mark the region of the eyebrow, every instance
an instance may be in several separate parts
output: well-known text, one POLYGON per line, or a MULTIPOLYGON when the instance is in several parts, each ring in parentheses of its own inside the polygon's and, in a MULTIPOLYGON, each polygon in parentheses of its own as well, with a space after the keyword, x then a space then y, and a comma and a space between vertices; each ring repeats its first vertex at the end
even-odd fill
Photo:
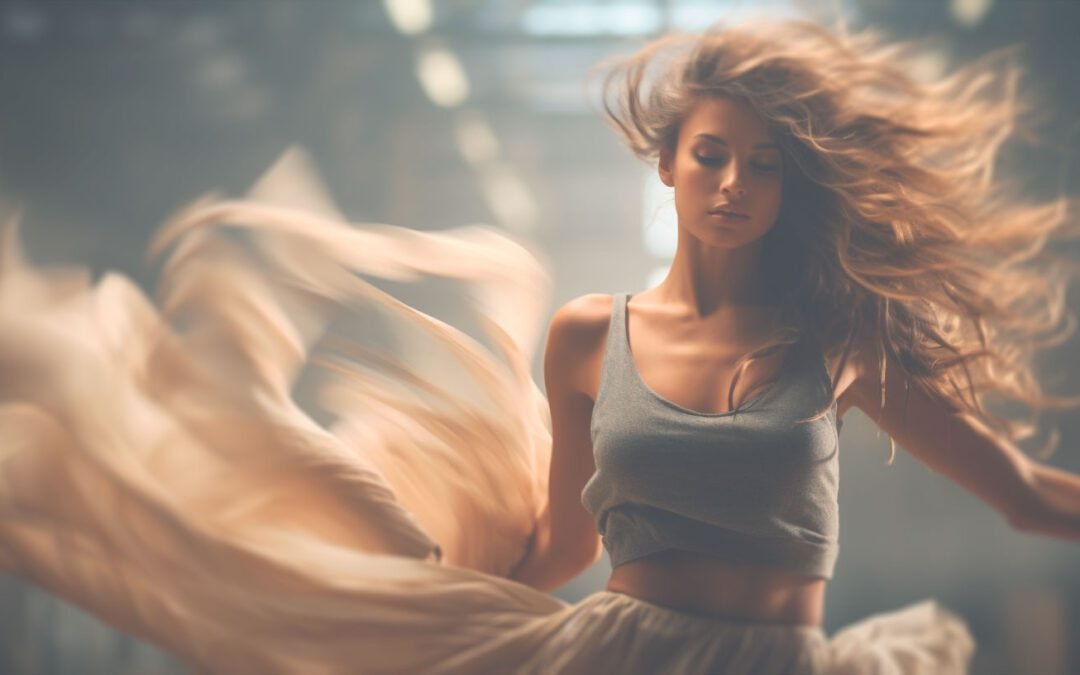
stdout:
MULTIPOLYGON (((701 138, 725 145, 729 145, 726 140, 719 136, 706 133, 697 133, 694 138, 701 138)), ((779 149, 776 143, 769 142, 754 144, 753 149, 779 149)))

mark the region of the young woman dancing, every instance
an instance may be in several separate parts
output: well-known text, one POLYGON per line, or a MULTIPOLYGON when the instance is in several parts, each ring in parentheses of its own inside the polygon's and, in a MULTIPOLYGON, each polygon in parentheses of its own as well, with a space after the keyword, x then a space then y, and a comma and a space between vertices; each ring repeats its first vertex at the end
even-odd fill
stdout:
POLYGON ((530 378, 529 363, 546 301, 545 266, 523 245, 482 227, 423 234, 383 225, 350 226, 287 161, 269 174, 245 202, 201 202, 173 218, 154 243, 154 253, 169 251, 155 307, 126 279, 111 274, 92 286, 78 273, 28 268, 9 233, 0 270, 3 453, 0 464, 0 564, 210 672, 355 673, 965 673, 975 645, 963 621, 931 600, 866 619, 827 637, 821 626, 824 591, 837 557, 838 430, 845 410, 858 406, 907 451, 983 499, 1017 528, 1080 540, 1080 478, 1035 462, 1016 446, 1033 427, 988 411, 991 395, 1038 410, 1076 404, 1044 394, 1032 372, 1032 356, 1069 333, 1064 295, 1071 268, 1046 250, 1048 240, 1072 233, 1065 200, 1035 206, 1012 199, 991 169, 1018 113, 1015 72, 981 63, 929 84, 905 74, 901 48, 797 21, 719 27, 695 36, 667 36, 607 66, 605 109, 616 131, 674 189, 679 243, 668 277, 645 292, 582 296, 559 308, 550 324, 544 359, 545 397, 530 378), (360 275, 407 281, 431 274, 465 281, 490 348, 379 290, 360 275), (572 605, 547 594, 596 561, 605 546, 614 567, 607 587, 572 605), (346 318, 378 315, 394 337, 392 350, 360 343, 346 318), (297 404, 296 384, 311 372, 312 400, 297 404))

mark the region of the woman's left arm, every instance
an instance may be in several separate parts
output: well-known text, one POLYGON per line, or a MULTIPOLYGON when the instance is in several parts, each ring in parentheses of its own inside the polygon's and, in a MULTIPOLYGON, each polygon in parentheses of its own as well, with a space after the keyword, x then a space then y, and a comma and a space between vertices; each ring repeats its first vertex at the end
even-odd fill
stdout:
POLYGON ((852 405, 861 409, 910 454, 991 505, 1017 529, 1080 541, 1080 476, 1041 464, 1033 460, 1014 444, 996 434, 977 418, 967 413, 951 413, 915 387, 907 388, 905 375, 894 361, 887 364, 885 407, 881 407, 880 371, 874 366, 860 365, 854 381, 844 395, 852 405))

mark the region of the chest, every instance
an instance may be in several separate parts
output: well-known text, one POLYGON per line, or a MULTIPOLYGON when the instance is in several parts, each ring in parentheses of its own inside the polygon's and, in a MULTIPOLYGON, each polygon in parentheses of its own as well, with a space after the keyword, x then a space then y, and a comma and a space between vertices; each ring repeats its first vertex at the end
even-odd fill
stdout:
POLYGON ((627 302, 614 327, 615 349, 624 355, 632 378, 646 390, 678 407, 703 414, 721 414, 741 405, 749 395, 780 374, 786 350, 782 348, 749 360, 744 357, 766 345, 777 336, 772 327, 760 320, 721 311, 709 321, 693 320, 677 317, 656 317, 647 312, 640 314, 627 302))
POLYGON ((707 413, 727 412, 758 390, 760 385, 779 376, 783 365, 783 351, 752 360, 740 369, 740 358, 751 349, 732 346, 721 346, 705 341, 664 342, 639 336, 631 355, 630 365, 642 384, 659 396, 689 410, 707 413))
POLYGON ((753 493, 761 490, 763 480, 784 494, 799 494, 801 482, 814 479, 815 467, 834 460, 838 438, 833 411, 827 408, 829 400, 823 369, 807 362, 792 359, 787 370, 771 384, 738 404, 737 412, 692 411, 635 381, 630 368, 613 365, 592 416, 591 431, 596 467, 624 487, 639 484, 646 490, 652 490, 669 478, 671 489, 683 490, 700 479, 703 491, 715 488, 719 476, 728 476, 738 484, 730 489, 746 489, 753 493))

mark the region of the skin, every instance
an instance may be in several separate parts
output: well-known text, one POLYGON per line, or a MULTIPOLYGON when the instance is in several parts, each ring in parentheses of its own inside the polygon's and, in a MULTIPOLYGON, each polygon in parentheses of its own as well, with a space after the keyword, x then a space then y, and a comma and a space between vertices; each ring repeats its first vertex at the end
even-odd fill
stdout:
MULTIPOLYGON (((766 340, 776 313, 757 273, 762 236, 774 225, 780 209, 783 166, 764 122, 746 105, 724 97, 699 100, 683 122, 674 149, 661 153, 658 169, 661 179, 675 190, 679 242, 668 276, 656 287, 633 295, 628 306, 629 343, 640 378, 657 394, 684 407, 706 413, 729 410, 727 394, 737 358, 766 340), (719 219, 706 213, 719 204, 743 212, 747 218, 719 219), (723 143, 701 136, 722 137, 723 143)), ((907 384, 898 365, 886 363, 886 407, 880 408, 881 371, 873 344, 857 343, 853 355, 838 374, 837 417, 853 406, 860 408, 906 451, 985 501, 1017 529, 1080 540, 1080 476, 1038 464, 969 415, 949 413, 907 384)), ((589 427, 598 385, 613 296, 593 293, 567 302, 553 316, 545 352, 544 372, 552 423, 552 452, 548 503, 540 517, 527 554, 510 577, 548 591, 557 588, 599 560, 603 549, 592 517, 579 502, 582 488, 595 471, 589 427)), ((628 562, 613 569, 606 588, 686 612, 766 623, 818 625, 822 622, 826 581, 777 569, 739 566, 692 552, 669 550, 628 562)), ((759 379, 774 374, 782 354, 751 364, 736 391, 736 399, 759 379)), ((830 373, 836 376, 840 357, 826 358, 830 373)))

